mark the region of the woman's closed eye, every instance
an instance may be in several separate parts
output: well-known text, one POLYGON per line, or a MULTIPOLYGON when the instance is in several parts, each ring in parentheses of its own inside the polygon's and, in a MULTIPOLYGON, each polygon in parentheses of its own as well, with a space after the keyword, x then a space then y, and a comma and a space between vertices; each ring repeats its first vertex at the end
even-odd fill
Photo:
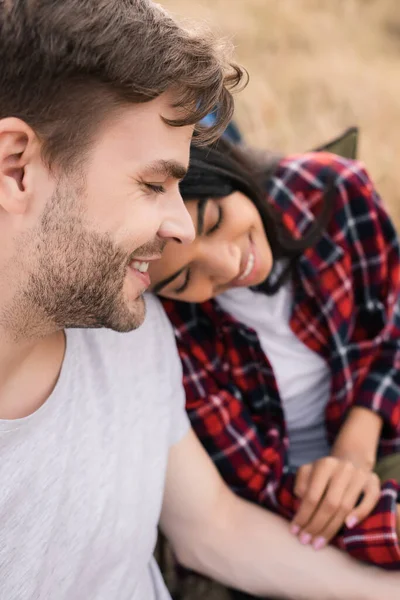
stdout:
POLYGON ((175 294, 180 294, 184 292, 188 287, 190 282, 191 275, 191 271, 189 268, 186 270, 185 277, 183 284, 176 289, 174 291, 175 294))
MULTIPOLYGON (((209 227, 205 233, 205 236, 209 236, 218 231, 223 223, 224 216, 223 209, 220 203, 215 202, 215 209, 217 207, 216 218, 215 222, 210 226, 209 222, 208 224, 209 227)), ((181 294, 187 290, 191 281, 192 274, 192 270, 189 266, 185 271, 185 275, 183 283, 177 288, 174 290, 174 294, 181 294)), ((212 219, 207 219, 208 214, 206 217, 206 222, 212 219)), ((211 213, 211 209, 209 212, 211 213)))
POLYGON ((222 207, 220 203, 218 203, 217 206, 218 209, 217 218, 216 222, 210 227, 206 233, 207 236, 210 235, 218 230, 221 226, 222 225, 224 216, 222 207))

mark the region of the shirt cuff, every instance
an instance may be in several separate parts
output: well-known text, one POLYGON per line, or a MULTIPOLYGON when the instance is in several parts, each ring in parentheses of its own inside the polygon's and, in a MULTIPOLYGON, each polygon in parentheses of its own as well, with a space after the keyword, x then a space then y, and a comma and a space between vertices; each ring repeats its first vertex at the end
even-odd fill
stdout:
POLYGON ((351 529, 343 528, 341 533, 333 542, 340 548, 356 559, 390 570, 400 570, 400 546, 396 529, 397 505, 400 501, 400 487, 395 480, 389 480, 383 484, 379 501, 373 512, 357 526, 351 529))

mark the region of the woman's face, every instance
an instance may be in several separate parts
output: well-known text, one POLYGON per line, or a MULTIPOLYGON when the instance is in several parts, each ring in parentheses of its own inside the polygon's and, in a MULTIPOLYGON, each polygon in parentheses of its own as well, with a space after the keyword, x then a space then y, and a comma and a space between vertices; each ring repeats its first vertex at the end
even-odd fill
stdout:
POLYGON ((150 269, 150 273, 152 284, 150 289, 161 296, 188 302, 204 302, 231 288, 240 286, 247 287, 259 284, 267 278, 272 268, 272 254, 258 210, 250 200, 240 192, 235 192, 230 195, 219 199, 195 200, 187 201, 186 205, 196 229, 196 238, 192 244, 186 246, 174 241, 168 242, 161 260, 154 262, 150 269))

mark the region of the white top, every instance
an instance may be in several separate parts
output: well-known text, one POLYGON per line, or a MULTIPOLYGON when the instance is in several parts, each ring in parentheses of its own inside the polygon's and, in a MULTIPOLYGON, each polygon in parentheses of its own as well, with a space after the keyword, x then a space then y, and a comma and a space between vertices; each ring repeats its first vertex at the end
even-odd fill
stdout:
POLYGON ((157 533, 169 448, 187 432, 189 426, 184 407, 181 366, 170 325, 156 298, 148 297, 146 301, 148 314, 144 325, 132 333, 121 334, 106 330, 71 330, 67 332, 66 354, 58 384, 47 402, 29 418, 12 421, 0 421, 0 598, 6 600, 165 600, 171 598, 152 557, 157 533))
POLYGON ((324 422, 325 409, 329 399, 331 379, 328 367, 322 358, 297 339, 289 325, 293 302, 291 284, 287 282, 275 295, 271 296, 245 288, 236 288, 218 296, 217 300, 221 307, 239 321, 253 329, 257 334, 262 348, 271 363, 277 383, 283 407, 289 438, 289 460, 291 465, 298 466, 311 462, 329 454, 329 449, 324 422))

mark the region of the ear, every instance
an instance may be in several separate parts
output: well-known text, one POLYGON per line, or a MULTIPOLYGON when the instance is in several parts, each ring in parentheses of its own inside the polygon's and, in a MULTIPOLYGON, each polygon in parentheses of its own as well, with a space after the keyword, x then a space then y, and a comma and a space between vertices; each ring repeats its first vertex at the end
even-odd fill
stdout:
POLYGON ((0 120, 0 207, 8 213, 23 214, 29 205, 30 191, 26 183, 26 171, 38 147, 37 137, 31 128, 22 120, 15 118, 7 118, 0 120))

